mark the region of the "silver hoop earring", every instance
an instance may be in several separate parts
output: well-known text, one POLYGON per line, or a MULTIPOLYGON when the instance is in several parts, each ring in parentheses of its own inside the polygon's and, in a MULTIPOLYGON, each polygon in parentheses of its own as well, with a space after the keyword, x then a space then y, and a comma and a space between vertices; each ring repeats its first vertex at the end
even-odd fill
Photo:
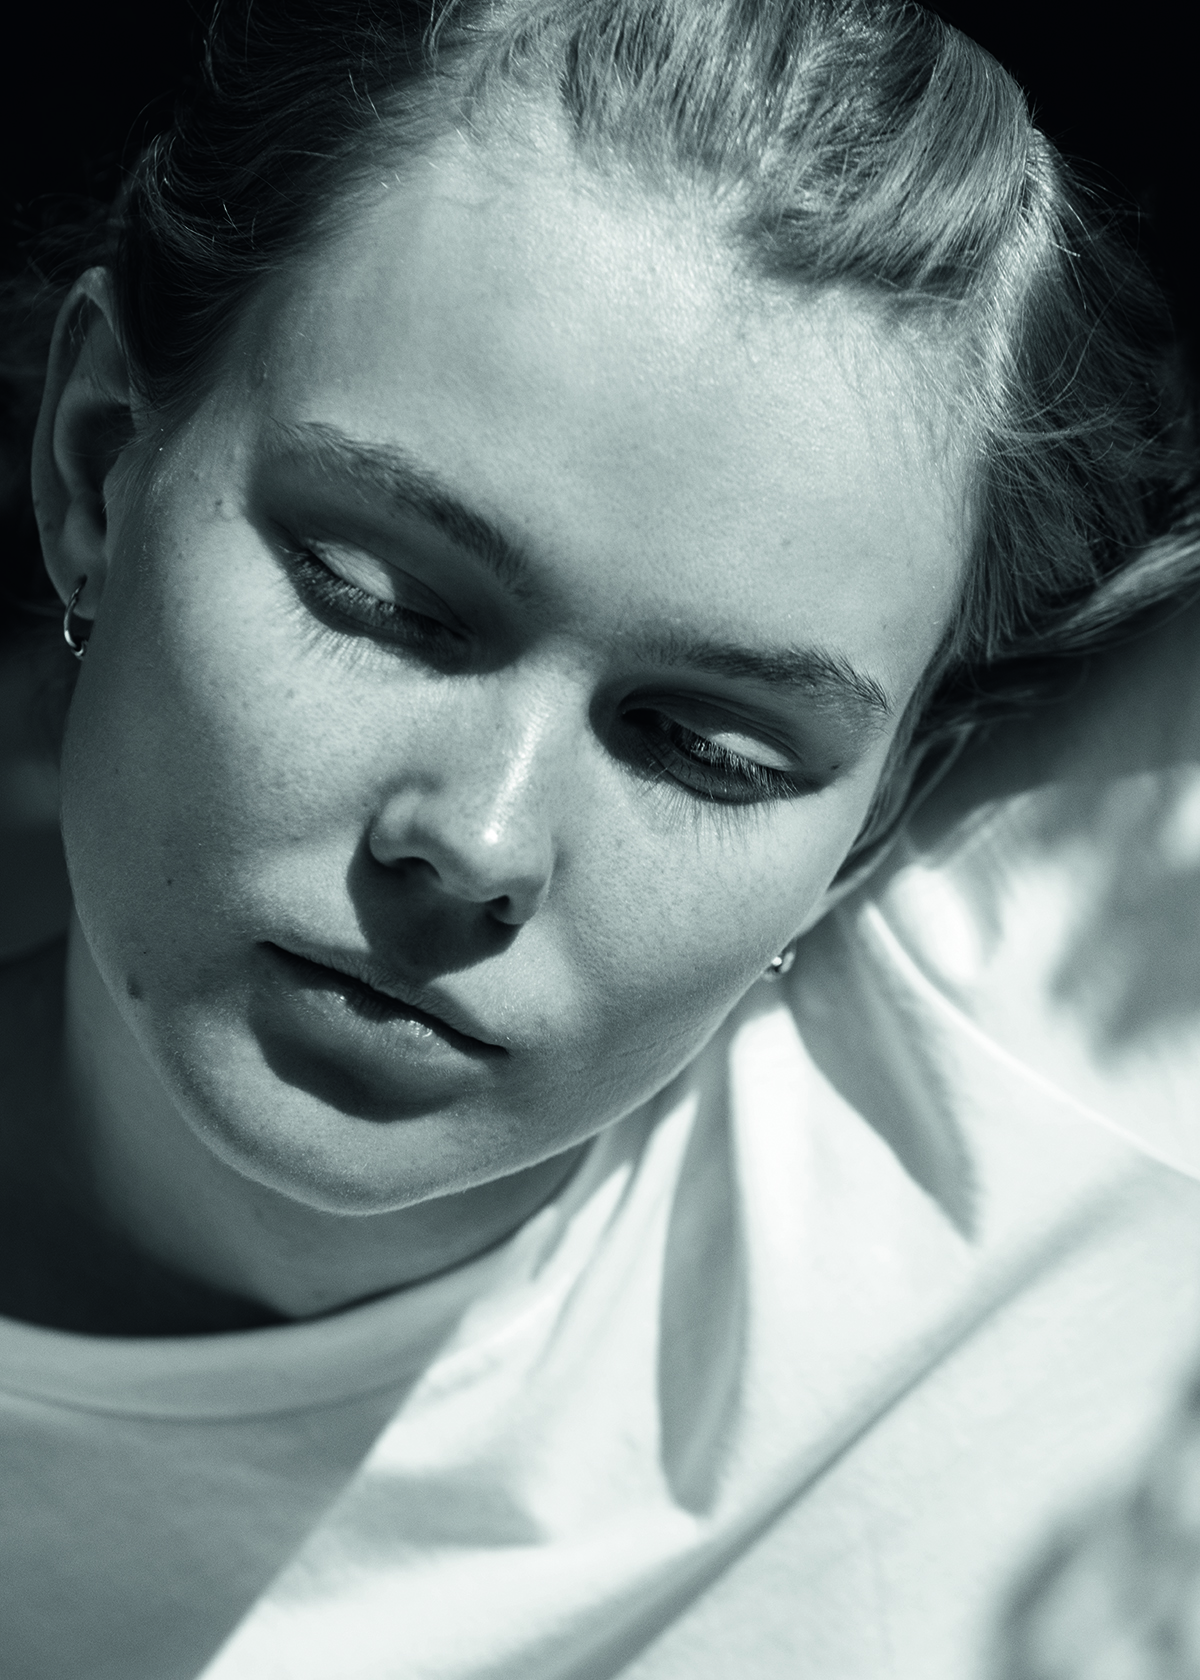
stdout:
POLYGON ((770 960, 765 973, 767 979, 778 979, 790 972, 796 959, 796 950, 794 945, 790 945, 770 960))
POLYGON ((85 575, 79 582, 71 595, 66 607, 63 619, 63 638, 72 655, 78 660, 82 660, 87 650, 87 640, 77 641, 73 636, 71 630, 71 621, 87 580, 85 575))

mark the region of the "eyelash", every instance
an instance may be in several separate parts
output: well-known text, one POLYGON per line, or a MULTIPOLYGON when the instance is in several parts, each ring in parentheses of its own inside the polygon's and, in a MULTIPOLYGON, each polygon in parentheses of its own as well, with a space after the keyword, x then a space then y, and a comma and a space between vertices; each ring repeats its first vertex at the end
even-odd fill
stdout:
POLYGON ((366 629, 380 638, 418 652, 442 665, 462 656, 463 638, 431 617, 394 603, 384 601, 341 577, 308 548, 290 541, 285 550, 289 570, 302 601, 336 632, 353 634, 366 629))
POLYGON ((640 728, 650 761, 696 796, 723 805, 743 805, 791 799, 814 789, 794 774, 754 762, 687 728, 666 714, 647 708, 625 713, 626 722, 638 717, 650 720, 640 728), (717 784, 699 785, 680 773, 679 758, 690 775, 712 776, 717 784), (664 762, 662 753, 650 751, 650 740, 674 755, 675 765, 664 762))
MULTIPOLYGON (((697 799, 727 807, 793 799, 816 789, 800 777, 743 757, 692 731, 660 710, 634 707, 622 715, 638 731, 645 766, 660 777, 664 775, 697 799), (700 783, 688 777, 714 778, 700 783)), ((346 634, 366 630, 387 641, 405 646, 444 667, 463 655, 463 638, 433 619, 392 602, 386 602, 339 576, 309 548, 290 540, 284 545, 288 568, 300 598, 335 633, 346 634)))

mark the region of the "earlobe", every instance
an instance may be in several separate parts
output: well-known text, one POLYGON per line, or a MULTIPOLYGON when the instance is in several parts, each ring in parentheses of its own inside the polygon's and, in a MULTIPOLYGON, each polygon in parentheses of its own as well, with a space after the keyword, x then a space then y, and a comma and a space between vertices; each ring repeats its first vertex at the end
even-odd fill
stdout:
POLYGON ((84 576, 88 580, 75 609, 79 618, 92 618, 103 587, 108 564, 105 486, 116 460, 133 435, 128 366, 116 327, 108 271, 95 267, 79 278, 63 304, 55 327, 33 452, 33 493, 46 568, 61 598, 67 602, 84 576))

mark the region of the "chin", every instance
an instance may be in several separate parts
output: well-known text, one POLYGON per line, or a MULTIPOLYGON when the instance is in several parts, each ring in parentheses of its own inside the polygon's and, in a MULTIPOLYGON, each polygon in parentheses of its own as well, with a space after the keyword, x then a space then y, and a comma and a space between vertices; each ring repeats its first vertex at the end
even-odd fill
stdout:
POLYGON ((268 1074, 248 1083, 234 1076, 231 1091, 221 1079, 181 1094, 180 1106, 192 1135, 218 1165, 294 1204, 331 1215, 366 1216, 393 1212, 462 1190, 525 1164, 518 1160, 510 1166, 498 1158, 496 1128, 483 1116, 451 1112, 426 1113, 384 1123, 351 1115, 306 1091, 287 1086, 268 1074))

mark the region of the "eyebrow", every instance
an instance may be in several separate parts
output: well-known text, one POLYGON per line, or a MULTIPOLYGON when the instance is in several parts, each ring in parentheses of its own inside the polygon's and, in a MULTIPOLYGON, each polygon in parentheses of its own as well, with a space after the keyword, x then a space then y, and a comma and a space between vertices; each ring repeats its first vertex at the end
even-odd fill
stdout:
MULTIPOLYGON (((421 518, 483 564, 505 588, 519 596, 529 593, 531 567, 527 554, 487 518, 466 505, 433 471, 403 448, 355 439, 327 422, 311 421, 277 427, 287 445, 332 474, 421 518)), ((844 715, 849 721, 874 732, 892 715, 892 703, 878 681, 835 652, 812 646, 784 646, 762 649, 708 637, 692 637, 673 631, 663 636, 635 636, 636 652, 649 663, 687 668, 735 680, 749 680, 773 689, 801 694, 813 703, 844 715)))
POLYGON ((764 650, 708 638, 690 638, 673 633, 667 637, 646 638, 638 647, 653 662, 671 666, 678 665, 737 680, 751 680, 772 688, 798 692, 818 705, 843 712, 862 726, 877 728, 892 715, 892 703, 880 684, 841 656, 818 647, 780 647, 764 650))
POLYGON ((288 442, 327 471, 376 496, 381 495, 402 511, 414 513, 483 563, 506 588, 519 595, 528 590, 530 567, 526 554, 485 517, 468 508, 435 473, 400 446, 376 444, 353 438, 328 423, 312 421, 277 428, 288 442))

